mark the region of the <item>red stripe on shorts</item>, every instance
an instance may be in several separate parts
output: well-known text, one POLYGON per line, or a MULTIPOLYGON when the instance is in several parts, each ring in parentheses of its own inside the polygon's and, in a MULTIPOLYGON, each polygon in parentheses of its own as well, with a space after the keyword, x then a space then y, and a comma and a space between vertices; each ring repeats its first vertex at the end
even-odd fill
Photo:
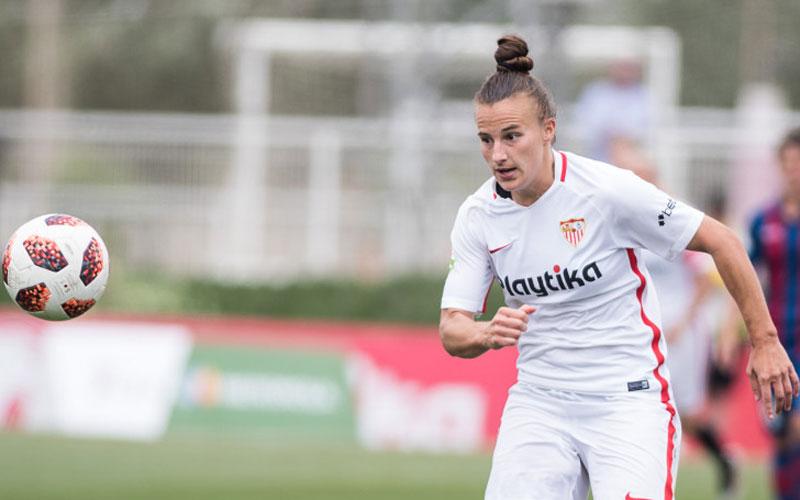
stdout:
POLYGON ((659 369, 663 364, 665 360, 665 355, 659 350, 659 341, 661 337, 661 332, 657 325, 650 320, 645 313, 642 299, 646 284, 646 279, 639 269, 637 259, 633 249, 628 248, 627 253, 632 271, 636 274, 640 281, 640 285, 635 292, 640 305, 641 317, 645 325, 651 328, 653 332, 653 338, 651 343, 651 347, 657 359, 657 365, 653 371, 655 377, 661 385, 661 401, 665 406, 670 415, 668 430, 667 457, 667 472, 665 488, 665 500, 673 500, 673 491, 672 487, 673 481, 671 469, 673 460, 674 448, 674 438, 676 431, 674 423, 674 419, 676 411, 670 400, 669 393, 669 386, 667 380, 660 375, 659 369))

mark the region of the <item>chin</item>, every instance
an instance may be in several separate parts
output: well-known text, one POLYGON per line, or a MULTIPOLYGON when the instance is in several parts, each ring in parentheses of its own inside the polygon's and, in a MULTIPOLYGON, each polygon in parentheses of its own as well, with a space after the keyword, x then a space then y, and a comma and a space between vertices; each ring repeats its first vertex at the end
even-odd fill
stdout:
POLYGON ((496 177, 495 178, 495 179, 497 183, 500 187, 506 191, 511 192, 518 187, 517 184, 516 180, 508 181, 501 180, 496 177))

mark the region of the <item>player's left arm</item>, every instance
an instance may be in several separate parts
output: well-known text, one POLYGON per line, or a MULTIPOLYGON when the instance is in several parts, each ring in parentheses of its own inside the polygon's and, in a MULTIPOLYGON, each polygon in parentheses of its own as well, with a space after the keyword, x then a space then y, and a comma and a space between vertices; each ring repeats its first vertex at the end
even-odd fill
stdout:
POLYGON ((726 287, 736 303, 743 317, 752 348, 747 367, 747 371, 756 400, 762 401, 767 415, 773 419, 772 396, 774 392, 775 409, 777 413, 791 408, 792 398, 800 396, 800 380, 785 350, 779 341, 776 328, 770 316, 764 296, 756 274, 747 253, 737 235, 728 227, 710 217, 705 216, 694 236, 686 247, 690 250, 701 251, 711 255, 726 287))

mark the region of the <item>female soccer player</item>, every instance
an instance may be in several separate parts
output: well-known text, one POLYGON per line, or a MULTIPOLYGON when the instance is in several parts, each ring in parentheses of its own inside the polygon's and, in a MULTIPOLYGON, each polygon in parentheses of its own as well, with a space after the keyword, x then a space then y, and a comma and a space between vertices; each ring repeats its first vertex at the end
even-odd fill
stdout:
POLYGON ((518 346, 518 381, 510 391, 499 432, 485 498, 490 499, 586 500, 590 486, 596 500, 673 499, 681 429, 671 397, 658 305, 647 270, 641 265, 641 249, 646 248, 670 260, 686 248, 710 253, 745 320, 753 344, 748 368, 754 392, 770 415, 788 408, 800 389, 800 381, 777 336, 755 274, 741 243, 731 230, 626 171, 552 148, 556 127, 554 106, 547 90, 528 73, 533 67, 525 41, 510 35, 498 40, 497 71, 485 81, 475 96, 475 116, 482 152, 493 176, 460 206, 452 234, 453 261, 443 292, 440 332, 444 348, 452 355, 469 358, 507 346, 518 346), (507 307, 501 307, 490 321, 476 322, 475 315, 483 311, 487 291, 495 279, 502 285, 507 307))

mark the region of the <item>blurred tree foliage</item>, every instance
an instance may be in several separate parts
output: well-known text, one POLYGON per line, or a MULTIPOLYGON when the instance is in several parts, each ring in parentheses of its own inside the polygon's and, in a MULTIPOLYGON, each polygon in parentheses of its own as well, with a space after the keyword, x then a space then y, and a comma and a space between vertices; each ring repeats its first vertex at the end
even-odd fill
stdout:
POLYGON ((22 79, 24 64, 24 49, 25 25, 22 21, 22 3, 4 2, 0 0, 0 54, 3 54, 0 58, 0 107, 19 107, 23 100, 23 90, 22 79))
POLYGON ((742 82, 743 68, 743 35, 746 29, 759 41, 759 37, 774 38, 778 43, 772 48, 767 42, 763 49, 775 51, 761 56, 775 60, 775 68, 772 78, 785 92, 793 109, 800 108, 800 57, 800 32, 797 28, 797 21, 800 17, 800 3, 795 0, 705 0, 701 2, 693 0, 645 1, 639 0, 598 1, 579 11, 575 21, 583 23, 659 25, 671 28, 681 37, 683 48, 681 102, 688 106, 728 107, 735 105, 742 82), (758 25, 762 20, 749 18, 744 7, 747 2, 752 8, 769 7, 767 26, 758 25), (775 30, 771 35, 767 30, 775 30))
POLYGON ((214 26, 213 21, 208 19, 166 21, 159 19, 146 24, 126 23, 104 38, 108 42, 95 44, 101 37, 92 31, 103 31, 92 27, 74 36, 74 57, 76 70, 70 82, 72 89, 72 105, 77 108, 104 109, 135 109, 201 111, 212 112, 225 110, 224 95, 218 63, 209 45, 214 26), (104 50, 95 50, 100 45, 104 50))
MULTIPOLYGON (((230 110, 227 59, 214 44, 214 30, 221 20, 253 16, 319 18, 394 19, 423 21, 510 22, 510 12, 519 13, 526 9, 542 15, 545 8, 534 3, 522 10, 516 1, 501 0, 59 0, 63 3, 60 55, 66 69, 63 84, 67 89, 65 106, 83 109, 152 110, 196 112, 225 112, 230 110)), ((800 107, 800 32, 795 25, 800 16, 800 3, 796 0, 660 0, 595 0, 564 11, 566 22, 648 25, 665 25, 677 31, 683 39, 682 102, 691 106, 730 106, 735 103, 741 80, 742 27, 748 20, 742 15, 744 2, 768 2, 774 14, 775 63, 774 78, 786 91, 794 108, 800 107)), ((0 0, 0 107, 22 107, 28 14, 27 0, 0 0)))
POLYGON ((796 0, 780 0, 781 8, 777 17, 777 75, 778 82, 786 92, 794 109, 800 108, 800 29, 797 28, 800 21, 800 3, 796 0))
POLYGON ((684 105, 693 106, 732 107, 735 103, 739 87, 738 63, 741 1, 717 0, 706 0, 699 2, 692 0, 649 1, 624 0, 616 2, 613 12, 599 12, 602 6, 596 5, 579 15, 580 22, 591 23, 595 18, 611 24, 620 24, 620 17, 633 25, 658 25, 671 27, 682 39, 682 71, 681 100, 684 105))

